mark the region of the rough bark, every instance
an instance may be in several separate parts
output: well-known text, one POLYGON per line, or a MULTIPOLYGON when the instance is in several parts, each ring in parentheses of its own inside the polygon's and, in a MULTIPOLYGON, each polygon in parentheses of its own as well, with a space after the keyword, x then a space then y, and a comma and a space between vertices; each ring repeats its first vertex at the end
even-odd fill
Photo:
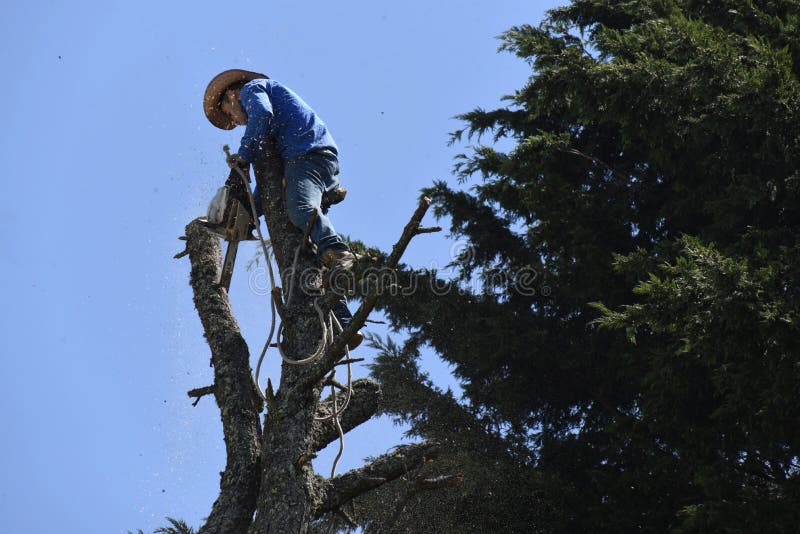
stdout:
POLYGON ((213 391, 220 409, 227 455, 227 463, 221 479, 219 496, 199 534, 244 532, 251 521, 258 492, 258 467, 261 437, 258 402, 254 394, 249 363, 249 352, 232 312, 226 292, 217 286, 221 260, 219 240, 208 233, 204 227, 195 221, 186 226, 187 250, 192 265, 190 283, 194 291, 194 299, 212 354, 215 381, 213 391))
MULTIPOLYGON (((314 473, 311 460, 320 449, 338 437, 334 424, 314 419, 331 413, 332 400, 319 401, 327 372, 337 364, 348 335, 362 326, 376 300, 370 296, 363 302, 350 326, 315 363, 304 365, 283 364, 279 387, 269 399, 262 435, 257 415, 262 407, 252 383, 248 350, 233 316, 226 292, 217 286, 220 268, 220 241, 195 221, 187 227, 187 249, 192 265, 191 283, 195 294, 195 302, 211 349, 215 375, 214 385, 194 390, 189 395, 198 398, 213 391, 221 411, 229 462, 222 477, 221 492, 201 533, 237 534, 306 533, 315 519, 362 493, 400 476, 434 454, 437 448, 431 444, 404 446, 364 467, 328 481, 314 473)), ((265 150, 254 166, 272 249, 279 268, 283 290, 275 293, 285 301, 290 283, 294 284, 290 302, 279 303, 284 329, 282 345, 289 358, 300 360, 315 352, 322 340, 322 329, 314 303, 322 294, 322 276, 314 254, 303 243, 303 233, 292 225, 285 210, 282 185, 283 163, 274 151, 265 150), (300 251, 296 265, 292 266, 298 246, 300 251)), ((356 380, 350 404, 340 420, 343 431, 348 431, 372 417, 378 410, 380 391, 378 384, 369 380, 356 380)), ((416 231, 429 202, 424 199, 391 255, 394 267, 416 231)), ((320 302, 326 314, 333 300, 320 298, 320 302)))
POLYGON ((441 452, 438 444, 427 442, 398 446, 393 452, 380 456, 368 465, 348 472, 331 480, 328 484, 325 498, 317 510, 317 515, 336 510, 357 496, 398 478, 412 470, 421 466, 425 461, 435 458, 441 452))
MULTIPOLYGON (((360 379, 353 382, 352 387, 352 397, 348 407, 340 419, 340 425, 345 433, 370 419, 378 411, 381 393, 378 383, 368 379, 360 379)), ((322 449, 330 443, 338 438, 339 434, 331 420, 323 421, 318 420, 313 423, 311 441, 313 449, 317 451, 322 449)), ((330 415, 333 403, 330 397, 321 402, 317 410, 317 417, 326 417, 330 415)), ((339 395, 339 405, 343 400, 344 395, 339 395)))
MULTIPOLYGON (((316 451, 312 445, 313 423, 322 386, 321 382, 305 388, 297 387, 303 376, 308 373, 311 365, 295 366, 283 364, 279 388, 275 394, 275 401, 265 417, 262 450, 261 494, 258 500, 255 519, 250 529, 250 533, 305 532, 314 516, 313 512, 322 498, 322 489, 313 471, 311 459, 316 451)), ((282 162, 277 156, 266 154, 253 167, 261 193, 261 200, 275 258, 283 278, 284 294, 288 288, 290 276, 294 276, 292 298, 284 313, 284 349, 291 358, 301 359, 313 353, 322 339, 322 330, 314 306, 314 291, 321 289, 321 276, 313 254, 303 245, 294 272, 291 267, 296 249, 301 245, 302 233, 292 225, 285 210, 282 182, 282 162)))

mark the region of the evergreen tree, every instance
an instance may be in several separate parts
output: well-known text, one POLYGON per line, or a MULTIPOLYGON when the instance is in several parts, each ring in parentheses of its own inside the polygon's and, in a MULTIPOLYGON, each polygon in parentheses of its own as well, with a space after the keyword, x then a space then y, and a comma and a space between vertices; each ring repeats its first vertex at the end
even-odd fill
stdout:
MULTIPOLYGON (((800 4, 792 0, 574 0, 569 6, 551 11, 540 27, 518 26, 503 34, 501 47, 531 64, 531 78, 501 109, 469 111, 452 140, 512 139, 514 149, 504 152, 488 144, 473 146, 459 158, 455 171, 468 190, 439 182, 428 190, 438 216, 451 220, 451 235, 469 240, 471 252, 459 260, 459 277, 450 290, 418 282, 413 298, 382 300, 380 304, 396 328, 412 332, 403 348, 375 340, 381 351, 372 373, 385 385, 384 411, 411 424, 411 433, 449 444, 441 472, 463 471, 464 481, 455 492, 424 496, 410 476, 357 503, 354 513, 369 531, 522 531, 577 532, 674 531, 788 532, 800 525, 800 425, 798 328, 800 271, 800 4), (452 368, 465 389, 462 402, 437 388, 420 373, 416 358, 422 345, 431 346, 452 368), (482 291, 464 290, 475 278, 483 282, 482 291), (402 510, 385 504, 399 496, 402 510)), ((438 273, 405 271, 405 284, 414 276, 433 282, 438 273)))

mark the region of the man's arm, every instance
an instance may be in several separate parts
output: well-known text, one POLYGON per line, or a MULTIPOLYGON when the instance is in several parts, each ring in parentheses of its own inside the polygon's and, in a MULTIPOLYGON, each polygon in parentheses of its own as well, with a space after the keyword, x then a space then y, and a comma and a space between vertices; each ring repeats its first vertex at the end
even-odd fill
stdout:
MULTIPOLYGON (((232 164, 236 167, 231 169, 228 179, 226 181, 231 197, 241 202, 250 215, 253 216, 247 192, 249 186, 247 182, 243 179, 242 174, 246 176, 249 174, 249 164, 241 158, 234 154, 232 158, 232 164)), ((257 184, 253 192, 256 214, 254 218, 262 215, 261 200, 257 184)))
POLYGON ((242 138, 238 154, 245 162, 252 163, 260 149, 260 145, 267 136, 273 116, 273 108, 266 91, 266 87, 260 83, 250 82, 243 86, 240 92, 240 102, 247 115, 247 123, 245 133, 242 138))

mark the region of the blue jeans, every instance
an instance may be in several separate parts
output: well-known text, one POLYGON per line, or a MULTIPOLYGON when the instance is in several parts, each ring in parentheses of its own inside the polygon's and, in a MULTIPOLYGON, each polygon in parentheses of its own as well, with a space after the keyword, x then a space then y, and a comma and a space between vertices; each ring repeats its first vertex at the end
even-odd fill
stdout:
MULTIPOLYGON (((314 151, 285 161, 284 166, 286 205, 289 218, 296 227, 304 231, 312 214, 316 211, 317 216, 310 233, 311 240, 317 245, 318 256, 329 249, 347 250, 347 246, 338 235, 326 213, 322 213, 321 204, 323 194, 336 188, 339 184, 338 176, 339 170, 338 159, 334 153, 329 151, 314 151)), ((263 214, 257 185, 254 191, 257 215, 263 214)))
POLYGON ((338 176, 339 172, 338 160, 334 152, 312 152, 286 161, 284 166, 286 183, 285 195, 287 212, 292 223, 301 230, 305 230, 309 219, 315 211, 317 216, 310 233, 311 239, 317 246, 318 256, 329 249, 347 249, 346 245, 338 235, 327 215, 322 212, 321 207, 322 197, 325 192, 335 189, 339 184, 338 176))
MULTIPOLYGON (((311 216, 316 211, 317 216, 310 233, 311 240, 317 245, 318 256, 328 249, 348 250, 347 246, 337 234, 328 216, 322 212, 321 203, 323 194, 339 186, 339 172, 338 157, 331 151, 313 151, 285 161, 284 166, 286 208, 291 222, 303 232, 311 216)), ((333 312, 344 328, 353 317, 347 308, 346 301, 343 297, 333 308, 333 312)), ((263 215, 257 186, 254 193, 257 204, 257 215, 263 215)))

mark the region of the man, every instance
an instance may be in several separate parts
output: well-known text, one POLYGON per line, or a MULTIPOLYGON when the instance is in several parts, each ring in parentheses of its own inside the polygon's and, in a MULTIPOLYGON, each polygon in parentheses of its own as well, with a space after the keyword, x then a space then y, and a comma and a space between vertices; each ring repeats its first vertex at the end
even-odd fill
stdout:
MULTIPOLYGON (((356 258, 338 235, 326 213, 322 209, 322 200, 325 195, 336 190, 339 184, 338 149, 325 124, 311 108, 292 90, 262 74, 233 68, 223 72, 213 78, 205 92, 204 111, 210 122, 219 128, 229 130, 238 125, 246 126, 237 157, 245 169, 255 158, 267 137, 274 138, 284 161, 284 175, 286 182, 286 205, 290 220, 303 231, 315 210, 318 215, 309 235, 317 246, 317 253, 323 265, 329 268, 350 268, 356 258)), ((261 215, 260 196, 256 188, 257 215, 261 215)))
MULTIPOLYGON (((211 123, 218 128, 229 130, 237 126, 247 126, 235 159, 244 171, 254 161, 267 138, 274 138, 284 162, 285 194, 287 212, 292 223, 303 231, 313 213, 318 214, 309 235, 317 247, 317 253, 321 263, 330 269, 349 269, 356 258, 336 232, 322 205, 324 197, 337 190, 339 185, 338 148, 324 123, 314 111, 292 90, 260 73, 237 69, 221 72, 211 80, 204 94, 204 112, 211 123)), ((344 328, 352 316, 342 300, 333 310, 344 328)), ((359 331, 348 343, 351 349, 362 341, 363 334, 359 331)), ((256 203, 256 217, 262 214, 258 186, 254 192, 256 203)), ((232 172, 227 183, 234 186, 241 182, 232 172)))

